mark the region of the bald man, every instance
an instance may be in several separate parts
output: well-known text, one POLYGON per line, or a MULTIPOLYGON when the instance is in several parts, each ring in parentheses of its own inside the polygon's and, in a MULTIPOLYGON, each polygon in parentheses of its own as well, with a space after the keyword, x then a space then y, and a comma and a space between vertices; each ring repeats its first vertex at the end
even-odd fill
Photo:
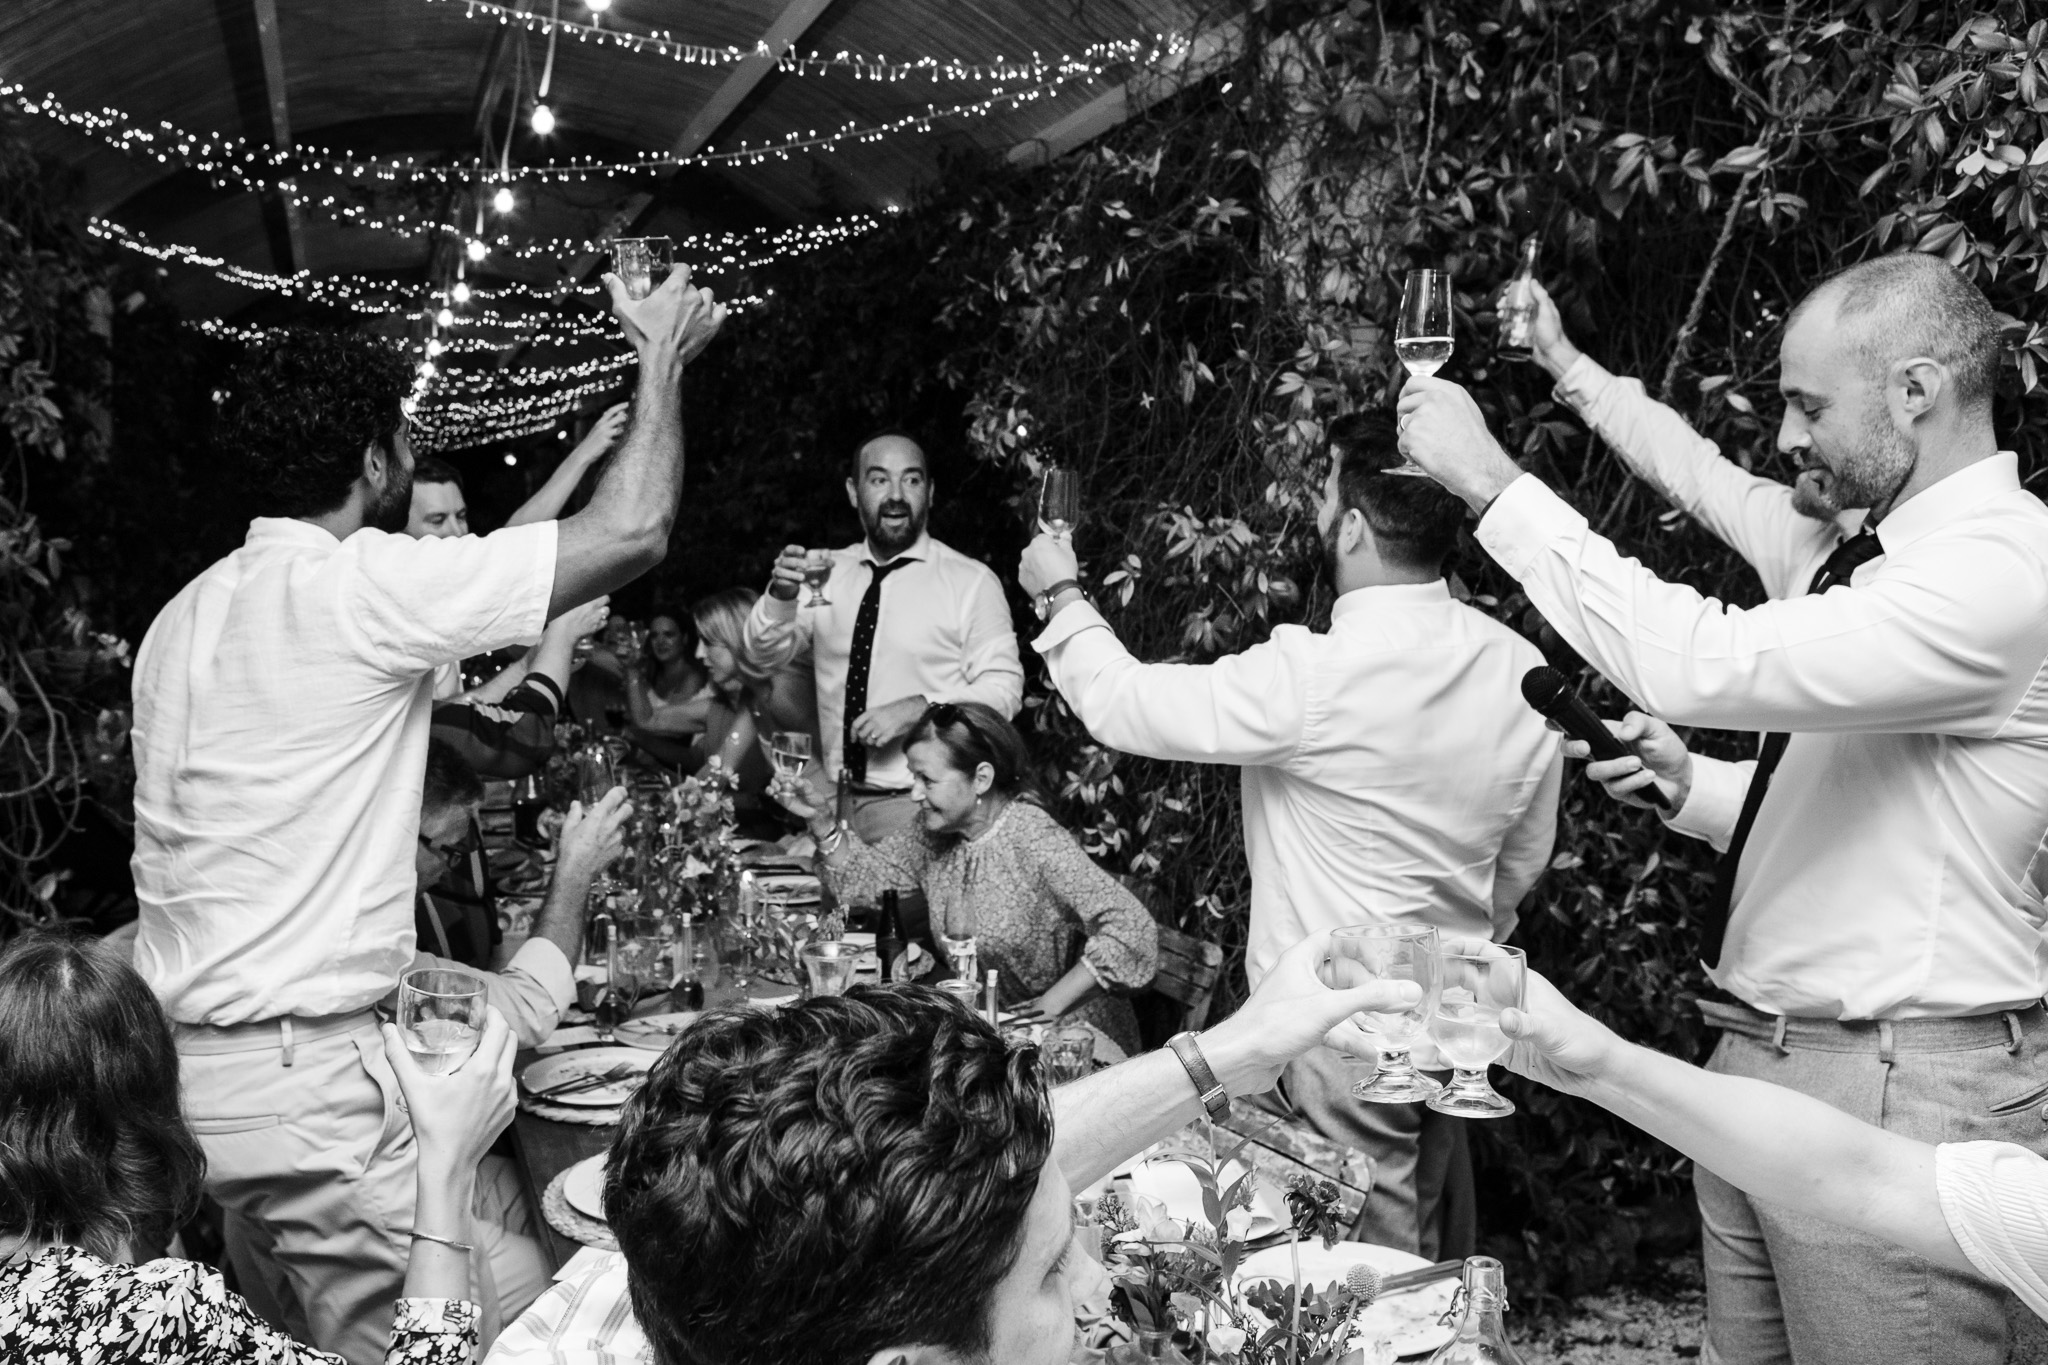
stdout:
MULTIPOLYGON (((1670 825, 1721 849, 1721 887, 1700 912, 1703 952, 1720 995, 1700 1008, 1723 1033, 1709 1069, 1779 1083, 1922 1143, 1991 1138, 2048 1149, 2048 948, 2042 933, 2048 823, 2048 510, 2021 487, 2016 455, 1999 450, 1991 415, 2001 348, 1996 316, 1974 285, 1938 259, 1912 253, 1864 262, 1821 284, 1791 315, 1780 346, 1781 448, 1798 466, 1791 488, 1745 472, 1631 382, 1612 378, 1574 350, 1545 306, 1539 350, 1561 393, 1635 468, 1755 566, 1773 600, 1744 611, 1654 578, 1504 454, 1465 391, 1441 380, 1411 380, 1401 402, 1404 451, 1481 513, 1478 537, 1567 641, 1650 713, 1676 723, 1766 731, 1755 762, 1726 763, 1689 755, 1668 728, 1637 715, 1624 729, 1640 756, 1595 771, 1621 789, 1659 780, 1675 809, 1670 825)), ((1710 1291, 1707 1360, 1729 1362, 2004 1362, 2013 1300, 2005 1290, 1696 1169, 1710 1291)))

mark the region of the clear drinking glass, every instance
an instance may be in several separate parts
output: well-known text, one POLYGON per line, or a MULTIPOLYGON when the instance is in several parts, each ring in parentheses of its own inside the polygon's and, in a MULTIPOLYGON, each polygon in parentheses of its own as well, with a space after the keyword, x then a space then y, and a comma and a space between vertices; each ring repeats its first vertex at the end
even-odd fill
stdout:
POLYGON ((820 607, 832 605, 826 590, 826 585, 832 572, 833 562, 831 552, 824 550, 810 550, 806 552, 803 580, 811 592, 805 605, 812 607, 820 607))
POLYGON ((801 947, 799 954, 808 978, 810 995, 814 997, 842 995, 852 982, 856 968, 866 950, 861 945, 839 940, 815 940, 801 947))
MULTIPOLYGON (((1412 269, 1406 276, 1395 335, 1395 350, 1411 376, 1432 376, 1450 359, 1454 346, 1449 275, 1439 269, 1412 269)), ((1410 460, 1385 472, 1427 478, 1427 472, 1410 460)))
POLYGON ((401 978, 397 1016, 398 1030, 414 1060, 426 1074, 443 1075, 455 1073, 476 1050, 485 1020, 485 984, 477 974, 457 969, 434 968, 410 971, 401 978))
POLYGON ((1058 1086, 1082 1079, 1094 1073, 1095 1032, 1085 1024, 1070 1023, 1056 1026, 1047 1033, 1042 1049, 1049 1086, 1058 1086))
POLYGON ((619 785, 616 763, 610 750, 602 741, 592 740, 578 749, 575 759, 578 798, 587 810, 593 806, 615 786, 619 785))
POLYGON ((1057 539, 1070 543, 1079 516, 1080 482, 1077 472, 1053 466, 1046 469, 1042 481, 1038 513, 1041 526, 1057 539))
POLYGON ((674 244, 669 237, 615 238, 611 248, 613 271, 621 280, 630 299, 644 299, 662 284, 673 270, 674 244))
POLYGON ((774 734, 770 741, 771 756, 777 770, 791 778, 800 777, 812 760, 814 749, 813 737, 809 732, 793 731, 781 731, 774 734))
POLYGON ((1335 931, 1325 969, 1324 983, 1341 990, 1377 981, 1412 981, 1421 987, 1421 998, 1407 1010, 1362 1012, 1354 1019, 1379 1047, 1380 1065, 1374 1077, 1357 1085, 1352 1092, 1355 1098, 1378 1102, 1411 1102, 1429 1099, 1443 1087, 1416 1071, 1408 1055, 1412 1041, 1424 1031, 1436 1008, 1440 964, 1438 932, 1432 926, 1400 923, 1348 926, 1335 931))
POLYGON ((1506 1053, 1510 1045, 1499 1025, 1503 1009, 1524 1007, 1527 957, 1521 949, 1476 939, 1454 939, 1441 945, 1440 995, 1429 1025, 1429 1034, 1454 1069, 1452 1083, 1427 1101, 1432 1110, 1472 1118, 1504 1117, 1515 1113, 1515 1105, 1492 1089, 1486 1076, 1489 1065, 1506 1053))
POLYGON ((980 989, 976 982, 963 979, 948 979, 936 983, 938 989, 955 999, 969 1012, 979 1017, 980 1013, 980 989))
POLYGON ((939 945, 945 958, 951 965, 957 978, 967 982, 978 991, 982 985, 978 961, 978 946, 974 935, 958 936, 939 935, 939 945))

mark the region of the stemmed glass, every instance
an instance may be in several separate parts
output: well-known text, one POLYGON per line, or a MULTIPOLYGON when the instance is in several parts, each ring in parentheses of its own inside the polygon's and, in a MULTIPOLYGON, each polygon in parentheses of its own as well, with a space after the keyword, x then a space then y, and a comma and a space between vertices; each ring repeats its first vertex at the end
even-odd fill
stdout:
POLYGON ((790 778, 799 778, 812 760, 814 749, 813 735, 802 731, 780 731, 772 736, 770 744, 771 756, 777 770, 790 778))
POLYGON ((1353 1017, 1378 1046, 1381 1063, 1375 1076, 1353 1088, 1353 1097, 1376 1102, 1411 1102, 1430 1099, 1443 1087, 1415 1070, 1408 1053, 1413 1040, 1422 1033, 1436 1008, 1440 967, 1438 934, 1433 926, 1399 923, 1349 926, 1334 931, 1324 982, 1334 988, 1348 989, 1376 981, 1411 981, 1421 987, 1421 997, 1412 1007, 1397 1011, 1367 1011, 1353 1017))
POLYGON ((824 607, 832 604, 825 588, 834 566, 830 550, 806 550, 803 580, 810 590, 806 605, 810 607, 824 607))
MULTIPOLYGON (((1411 376, 1433 376, 1451 357, 1454 347, 1449 275, 1441 270, 1426 268, 1408 271, 1404 286, 1395 337, 1395 352, 1411 376)), ((1427 471, 1409 459, 1385 473, 1428 477, 1427 471)))
POLYGON ((613 272, 619 277, 630 299, 644 299, 664 282, 673 269, 674 257, 674 241, 666 237, 618 238, 611 245, 613 272))
POLYGON ((1475 938, 1448 941, 1440 948, 1441 972, 1440 996, 1428 1032, 1454 1070, 1451 1085, 1427 1100, 1428 1107, 1443 1113, 1474 1118, 1500 1118, 1516 1113, 1516 1106, 1493 1090, 1487 1079, 1487 1067, 1507 1052, 1510 1044, 1500 1027, 1501 1012, 1507 1008, 1524 1008, 1527 955, 1520 949, 1475 938))
POLYGON ((1038 509, 1039 520, 1044 529, 1060 541, 1071 544, 1073 532, 1079 518, 1080 480, 1077 472, 1049 465, 1043 476, 1038 509))
POLYGON ((485 984, 477 974, 457 969, 423 969, 407 972, 401 979, 397 1010, 397 1026, 405 1045, 422 1071, 432 1075, 450 1075, 459 1069, 477 1049, 485 1019, 485 984))

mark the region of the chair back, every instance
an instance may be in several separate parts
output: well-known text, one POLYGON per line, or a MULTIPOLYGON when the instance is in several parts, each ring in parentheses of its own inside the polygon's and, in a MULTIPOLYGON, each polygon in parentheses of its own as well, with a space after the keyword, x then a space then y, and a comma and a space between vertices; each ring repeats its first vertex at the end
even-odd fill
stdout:
POLYGON ((1159 965, 1149 989, 1179 1005, 1179 1022, 1175 1032, 1199 1030, 1206 1024, 1221 971, 1224 954, 1220 946, 1160 924, 1158 928, 1159 965))

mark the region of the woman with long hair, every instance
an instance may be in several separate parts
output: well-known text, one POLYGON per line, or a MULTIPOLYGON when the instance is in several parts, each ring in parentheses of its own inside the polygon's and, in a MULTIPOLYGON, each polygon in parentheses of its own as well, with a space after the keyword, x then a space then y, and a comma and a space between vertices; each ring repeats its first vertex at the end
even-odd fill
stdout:
MULTIPOLYGON (((340 1357, 306 1347, 267 1324, 207 1266, 183 1260, 137 1258, 165 1245, 199 1200, 206 1160, 179 1107, 179 1063, 170 1026, 150 989, 120 954, 92 940, 30 932, 0 948, 0 1359, 12 1365, 181 1365, 230 1360, 276 1365, 344 1365, 340 1357)), ((451 1076, 427 1076, 387 1024, 384 1044, 412 1117, 420 1155, 411 1258, 385 1361, 451 1365, 470 1361, 477 1342, 478 1305, 470 1301, 470 1219, 478 1162, 511 1116, 512 1035, 494 1011, 474 1056, 451 1076)))
POLYGON ((1028 748, 1019 732, 994 709, 980 703, 932 704, 907 737, 905 752, 921 817, 918 825, 870 846, 851 831, 838 828, 827 798, 798 781, 778 779, 771 792, 809 825, 818 843, 826 878, 841 902, 869 901, 886 888, 916 886, 924 891, 935 933, 975 938, 979 967, 998 969, 1001 1003, 1048 1016, 1070 1016, 1093 1024, 1130 1052, 1139 1048, 1137 1021, 1127 996, 1149 984, 1158 966, 1157 924, 1131 893, 1095 863, 1046 809, 1030 777, 1028 748))
POLYGON ((649 618, 645 643, 638 667, 628 671, 627 684, 629 702, 633 723, 647 727, 656 716, 670 716, 675 708, 689 704, 705 691, 708 675, 700 660, 698 634, 693 618, 660 611, 649 618))

